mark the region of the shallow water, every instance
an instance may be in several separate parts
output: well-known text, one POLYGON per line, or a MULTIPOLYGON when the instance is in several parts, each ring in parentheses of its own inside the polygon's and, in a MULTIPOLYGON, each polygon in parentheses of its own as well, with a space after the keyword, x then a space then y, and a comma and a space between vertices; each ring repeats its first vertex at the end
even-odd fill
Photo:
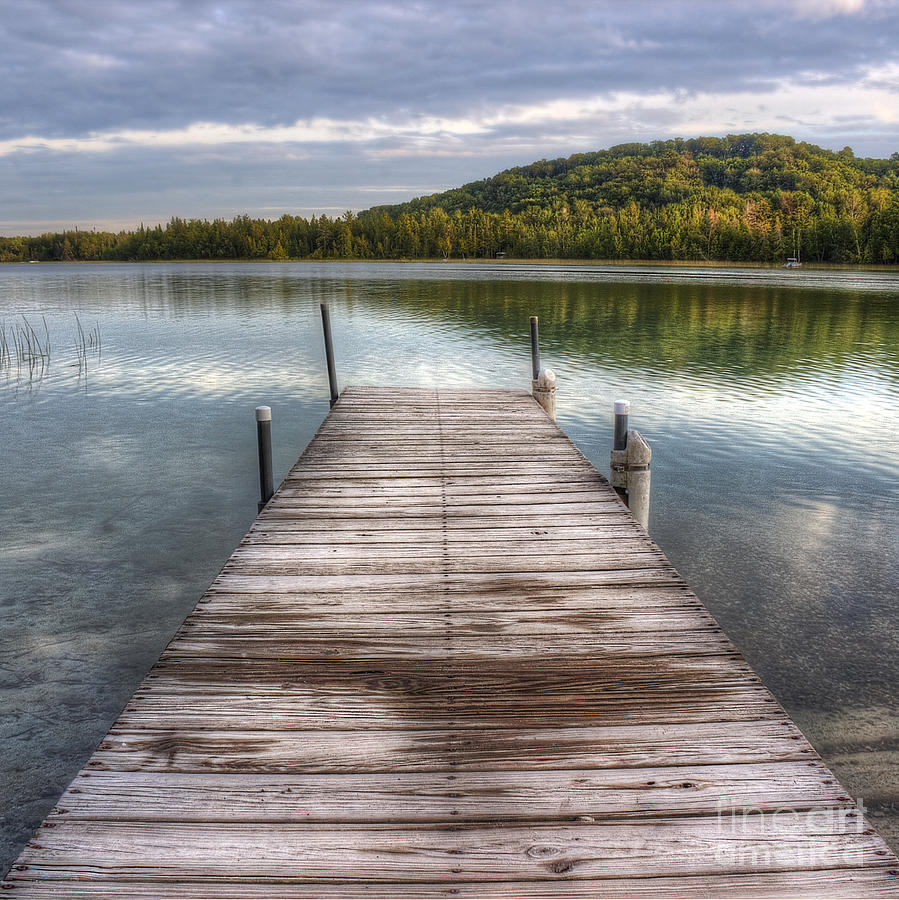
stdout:
POLYGON ((330 302, 341 383, 528 387, 528 315, 540 315, 542 361, 558 374, 558 422, 602 472, 608 470, 613 398, 631 399, 631 422, 653 445, 653 535, 856 798, 861 796, 884 837, 899 845, 899 665, 899 559, 899 273, 669 267, 306 263, 0 266, 0 324, 46 320, 53 351, 44 373, 0 367, 0 503, 0 607, 4 624, 0 648, 2 872, 93 748, 252 521, 256 502, 255 405, 273 406, 276 481, 285 474, 328 410, 317 303, 330 302), (77 365, 75 312, 86 329, 98 326, 103 346, 77 365))

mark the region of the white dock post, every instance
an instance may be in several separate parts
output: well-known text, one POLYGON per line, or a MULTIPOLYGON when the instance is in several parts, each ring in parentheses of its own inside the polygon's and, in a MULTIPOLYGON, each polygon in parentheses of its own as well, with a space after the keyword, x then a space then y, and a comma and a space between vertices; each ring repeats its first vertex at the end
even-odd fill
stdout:
POLYGON ((556 396, 556 381, 554 372, 549 369, 541 369, 539 373, 532 383, 532 391, 534 397, 551 419, 555 420, 556 396))

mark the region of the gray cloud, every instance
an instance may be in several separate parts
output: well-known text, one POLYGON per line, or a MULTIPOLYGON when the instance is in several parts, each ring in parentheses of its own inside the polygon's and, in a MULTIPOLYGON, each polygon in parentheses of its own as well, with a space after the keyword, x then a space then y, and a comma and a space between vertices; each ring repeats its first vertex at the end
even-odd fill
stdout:
POLYGON ((431 2, 403 3, 302 0, 298 2, 178 2, 123 3, 118 0, 32 0, 28 4, 0 2, 5 24, 0 85, 0 139, 32 133, 48 136, 74 135, 113 128, 170 128, 200 120, 280 125, 311 116, 365 116, 403 110, 435 115, 457 114, 471 107, 622 90, 759 90, 788 76, 846 79, 878 60, 897 59, 888 36, 899 33, 899 5, 891 4, 853 15, 801 21, 782 3, 513 3, 431 2))
POLYGON ((421 2, 188 0, 124 3, 119 0, 32 0, 24 4, 0 0, 0 143, 32 138, 48 142, 111 134, 116 143, 94 151, 48 143, 49 149, 6 150, 0 158, 0 199, 4 231, 30 221, 90 221, 274 209, 296 203, 298 209, 366 206, 460 183, 530 159, 669 135, 686 123, 739 130, 797 122, 794 134, 809 139, 844 140, 863 153, 886 153, 899 144, 899 126, 859 110, 857 123, 842 122, 816 99, 814 110, 772 108, 785 102, 783 88, 839 91, 863 83, 886 92, 899 91, 899 56, 890 37, 899 33, 899 3, 852 0, 637 2, 421 2), (321 118, 348 125, 355 137, 288 135, 219 145, 187 140, 155 145, 146 135, 131 146, 128 131, 176 132, 199 122, 270 129, 321 118), (625 93, 628 99, 579 115, 574 106, 625 93), (382 184, 412 188, 406 195, 371 198, 382 184), (428 117, 452 121, 429 129, 419 126, 428 117), (300 185, 315 185, 302 197, 300 185), (379 128, 364 134, 373 119, 379 128))

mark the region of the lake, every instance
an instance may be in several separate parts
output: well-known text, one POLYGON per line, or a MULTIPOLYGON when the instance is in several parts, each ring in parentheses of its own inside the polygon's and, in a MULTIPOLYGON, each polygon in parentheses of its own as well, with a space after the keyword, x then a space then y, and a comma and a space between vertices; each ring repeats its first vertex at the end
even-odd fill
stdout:
POLYGON ((2 836, 0 872, 7 866, 99 741, 171 636, 224 563, 255 516, 258 484, 253 408, 262 403, 272 406, 275 479, 283 478, 328 411, 318 303, 329 301, 340 383, 529 388, 528 317, 540 316, 542 362, 557 373, 558 423, 600 470, 608 474, 613 399, 631 400, 631 422, 654 448, 651 533, 694 589, 893 847, 899 847, 899 373, 899 273, 731 268, 427 263, 0 265, 0 324, 9 336, 27 321, 51 348, 48 365, 0 365, 0 502, 0 607, 4 619, 0 652, 2 836))

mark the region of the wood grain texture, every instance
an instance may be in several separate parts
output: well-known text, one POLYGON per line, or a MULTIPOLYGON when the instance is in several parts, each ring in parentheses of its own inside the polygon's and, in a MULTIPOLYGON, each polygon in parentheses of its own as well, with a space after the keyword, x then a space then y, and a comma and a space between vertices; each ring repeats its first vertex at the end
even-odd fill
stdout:
MULTIPOLYGON (((266 876, 241 877, 238 873, 219 878, 196 879, 161 869, 149 878, 122 877, 112 872, 91 873, 89 883, 102 881, 102 891, 93 895, 118 900, 157 900, 161 897, 189 900, 317 900, 357 900, 361 896, 383 900, 398 898, 438 898, 472 900, 508 898, 530 898, 552 900, 562 897, 595 898, 669 898, 679 900, 691 897, 765 898, 879 898, 896 896, 896 875, 889 864, 847 869, 823 868, 790 871, 788 877, 781 872, 762 872, 668 876, 539 881, 443 882, 343 882, 336 880, 305 882, 266 876)), ((15 897, 45 900, 48 896, 79 899, 90 895, 90 889, 77 873, 47 873, 34 877, 25 872, 16 874, 15 897)))
POLYGON ((10 897, 462 897, 899 896, 899 864, 727 637, 602 478, 525 392, 360 388, 345 391, 302 456, 1 885, 10 897))
POLYGON ((551 881, 611 877, 715 874, 766 871, 788 872, 813 865, 853 868, 879 864, 882 842, 868 829, 859 830, 855 819, 846 820, 844 809, 793 812, 772 827, 771 816, 757 813, 722 821, 715 817, 617 821, 577 825, 405 825, 322 827, 318 824, 217 822, 213 823, 137 821, 96 822, 74 819, 53 823, 27 847, 18 862, 32 872, 53 875, 81 868, 86 874, 98 869, 147 878, 164 865, 190 879, 227 876, 239 865, 242 869, 302 882, 329 881, 338 873, 342 879, 361 883, 385 881, 498 881, 513 876, 520 880, 551 881))
MULTIPOLYGON (((90 792, 68 793, 47 821, 117 821, 128 818, 136 803, 140 804, 143 820, 173 823, 221 821, 227 822, 379 824, 396 823, 558 822, 574 824, 603 820, 662 816, 677 808, 679 815, 715 815, 721 810, 754 808, 767 810, 831 808, 835 801, 826 768, 795 762, 739 765, 664 767, 630 769, 543 771, 520 770, 439 773, 257 774, 203 774, 96 771, 86 782, 90 792)), ((852 801, 845 795, 843 806, 852 808, 852 801)))
POLYGON ((139 771, 301 774, 388 772, 535 770, 545 772, 567 769, 645 768, 652 766, 691 766, 800 761, 810 767, 818 764, 814 752, 790 722, 779 719, 763 721, 617 726, 596 726, 450 730, 394 728, 341 730, 333 726, 325 730, 188 729, 115 728, 106 737, 86 767, 86 773, 98 771, 139 771))

